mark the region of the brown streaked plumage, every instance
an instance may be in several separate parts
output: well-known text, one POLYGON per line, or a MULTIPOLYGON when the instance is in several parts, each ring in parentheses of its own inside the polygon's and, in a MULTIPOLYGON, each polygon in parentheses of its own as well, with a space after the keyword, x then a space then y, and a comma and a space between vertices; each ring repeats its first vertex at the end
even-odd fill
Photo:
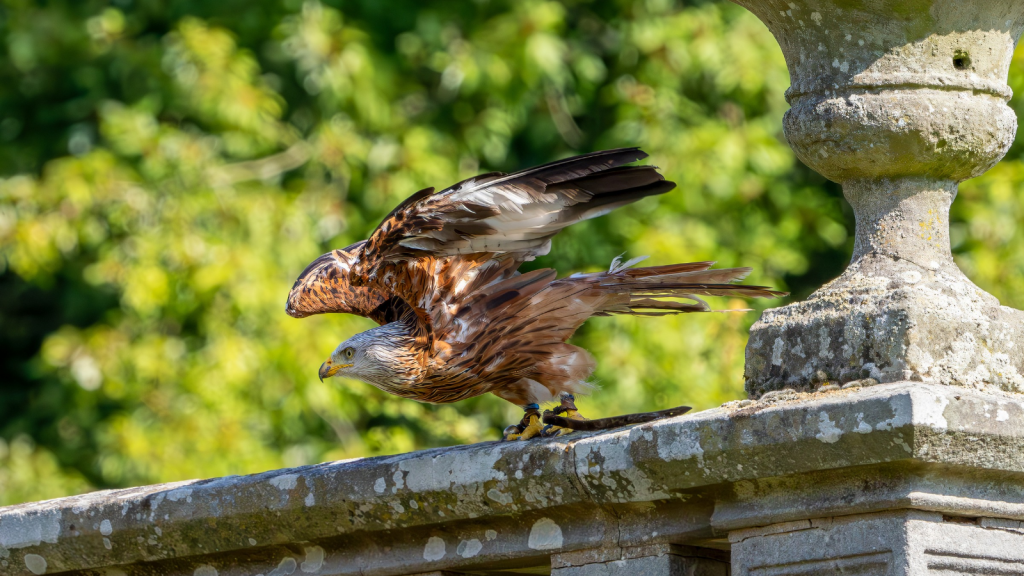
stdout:
POLYGON ((519 265, 549 251, 551 238, 570 224, 601 215, 647 196, 665 193, 675 187, 650 166, 624 166, 647 156, 638 148, 594 152, 511 174, 487 173, 436 193, 431 188, 416 193, 393 210, 365 241, 320 256, 300 275, 289 295, 286 312, 298 318, 325 312, 353 313, 372 319, 381 325, 344 341, 321 368, 321 377, 344 375, 360 379, 393 394, 423 402, 448 403, 490 392, 532 411, 531 405, 590 389, 587 380, 596 366, 589 352, 565 342, 589 317, 621 314, 654 316, 711 310, 700 295, 783 296, 767 287, 730 284, 747 276, 750 268, 711 269, 712 261, 634 269, 638 259, 621 264, 617 258, 608 271, 556 279, 555 270, 541 269, 519 274, 519 265))

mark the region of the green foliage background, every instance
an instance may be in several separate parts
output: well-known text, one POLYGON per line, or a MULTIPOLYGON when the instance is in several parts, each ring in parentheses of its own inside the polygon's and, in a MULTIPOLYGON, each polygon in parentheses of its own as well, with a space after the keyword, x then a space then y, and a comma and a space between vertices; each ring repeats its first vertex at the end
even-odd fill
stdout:
MULTIPOLYGON (((653 0, 466 0, 245 0, 0 0, 0 505, 54 497, 100 488, 251 472, 323 461, 494 439, 519 411, 492 396, 439 407, 392 398, 362 383, 316 379, 316 369, 338 342, 371 323, 346 316, 291 319, 283 313, 285 295, 302 267, 324 251, 361 239, 396 202, 424 186, 443 186, 485 170, 511 170, 599 148, 641 145, 679 189, 562 233, 551 255, 535 263, 565 272, 602 269, 617 253, 650 254, 652 264, 708 259, 756 268, 752 280, 786 288, 800 298, 841 271, 851 250, 852 216, 836 187, 797 162, 780 133, 788 75, 775 40, 755 18, 729 2, 653 0)), ((593 416, 687 404, 703 409, 742 396, 743 347, 757 312, 649 319, 594 319, 574 339, 598 357, 600 392, 582 403, 593 416)), ((982 178, 964 184, 954 208, 953 239, 959 263, 976 282, 1011 306, 1024 307, 1024 249, 1019 192, 1024 184, 1024 149, 1018 143, 1002 163, 982 178)), ((1016 58, 1010 86, 1024 89, 1024 56, 1016 58)))

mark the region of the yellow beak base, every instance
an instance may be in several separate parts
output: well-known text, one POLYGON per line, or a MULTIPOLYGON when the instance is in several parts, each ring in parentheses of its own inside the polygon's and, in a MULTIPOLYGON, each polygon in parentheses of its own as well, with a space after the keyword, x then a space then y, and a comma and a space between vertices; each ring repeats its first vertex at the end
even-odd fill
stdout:
POLYGON ((353 364, 333 365, 330 360, 322 364, 319 370, 319 377, 322 383, 324 378, 328 378, 333 376, 341 369, 353 366, 353 364))

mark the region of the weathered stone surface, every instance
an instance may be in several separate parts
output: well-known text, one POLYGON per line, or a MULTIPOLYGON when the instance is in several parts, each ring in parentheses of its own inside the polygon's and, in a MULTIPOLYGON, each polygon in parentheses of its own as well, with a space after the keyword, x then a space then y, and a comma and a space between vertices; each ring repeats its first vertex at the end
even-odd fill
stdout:
POLYGON ((791 75, 791 86, 786 95, 792 107, 785 117, 786 136, 802 161, 834 181, 922 176, 939 180, 958 181, 980 175, 1003 157, 1015 135, 1016 117, 1005 103, 1012 95, 1006 81, 1014 47, 1024 27, 1024 3, 1020 0, 920 0, 910 3, 832 0, 734 0, 762 19, 780 44, 791 75))
POLYGON ((783 519, 847 513, 893 506, 1024 521, 1024 398, 906 381, 816 394, 774 393, 760 401, 733 402, 716 409, 614 431, 524 443, 488 443, 388 457, 339 462, 254 475, 103 492, 0 509, 0 574, 26 576, 45 564, 45 573, 71 571, 112 576, 171 575, 196 576, 339 574, 386 576, 441 570, 482 571, 545 565, 553 552, 677 543, 712 546, 728 532, 783 519))
POLYGON ((730 572, 727 553, 684 546, 661 544, 657 545, 628 548, 602 548, 552 556, 552 576, 728 576, 730 572))
POLYGON ((824 471, 805 475, 769 478, 738 482, 732 485, 732 492, 718 498, 711 524, 722 532, 766 524, 797 521, 811 517, 824 517, 860 514, 881 510, 913 509, 966 517, 1020 518, 1024 513, 1024 474, 957 466, 913 465, 902 461, 888 465, 824 471))
POLYGON ((950 254, 946 215, 955 190, 950 183, 904 180, 893 183, 862 180, 846 183, 847 195, 858 212, 858 234, 852 263, 842 276, 821 288, 804 302, 767 311, 757 323, 746 353, 747 390, 753 397, 780 387, 811 389, 817 385, 815 373, 822 370, 826 380, 843 381, 847 374, 870 376, 882 382, 913 379, 980 388, 988 387, 1024 392, 1024 312, 1005 307, 968 280, 956 266, 950 254))
POLYGON ((810 390, 818 370, 837 382, 847 373, 865 370, 882 382, 913 378, 942 384, 1024 391, 1024 312, 1009 309, 970 282, 954 264, 949 250, 948 215, 958 182, 985 172, 1005 154, 1016 132, 1016 117, 1006 103, 1011 93, 1005 82, 1012 52, 1024 26, 1024 0, 922 0, 914 3, 848 2, 837 0, 735 0, 761 18, 779 41, 793 80, 787 95, 792 107, 784 121, 787 138, 802 162, 842 185, 858 219, 852 266, 804 302, 767 311, 753 328, 747 350, 746 376, 748 393, 755 398, 766 391, 792 387, 810 390))
POLYGON ((779 524, 732 534, 733 549, 732 562, 734 575, 769 574, 776 576, 819 574, 854 574, 868 576, 919 576, 987 574, 1024 575, 1024 534, 987 523, 982 519, 943 518, 943 514, 909 511, 818 519, 796 523, 779 524))

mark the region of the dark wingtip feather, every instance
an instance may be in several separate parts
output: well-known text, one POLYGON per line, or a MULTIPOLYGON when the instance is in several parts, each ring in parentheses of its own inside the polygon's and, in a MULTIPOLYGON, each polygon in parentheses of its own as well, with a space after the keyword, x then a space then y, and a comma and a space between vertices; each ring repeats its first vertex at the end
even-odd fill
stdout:
POLYGON ((581 188, 597 196, 609 193, 614 193, 626 189, 639 187, 659 182, 666 182, 663 176, 655 166, 643 165, 645 166, 618 166, 569 180, 549 188, 557 188, 567 186, 573 186, 581 188))
POLYGON ((604 172, 649 157, 638 147, 632 147, 598 151, 554 161, 512 173, 497 179, 494 183, 514 181, 520 178, 529 177, 537 178, 550 185, 585 177, 591 174, 604 172))

